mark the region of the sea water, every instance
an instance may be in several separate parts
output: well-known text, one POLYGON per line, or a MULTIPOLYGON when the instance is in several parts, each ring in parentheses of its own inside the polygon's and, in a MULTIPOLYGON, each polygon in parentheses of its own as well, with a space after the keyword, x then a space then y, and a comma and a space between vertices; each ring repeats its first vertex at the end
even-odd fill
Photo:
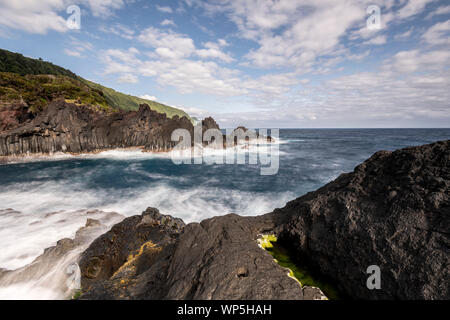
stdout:
MULTIPOLYGON (((84 225, 90 211, 99 209, 99 217, 106 212, 114 212, 127 216, 139 214, 148 207, 156 207, 164 214, 168 214, 181 218, 186 222, 197 222, 210 217, 232 213, 243 215, 258 215, 267 213, 291 200, 316 189, 331 181, 343 173, 352 171, 354 167, 379 150, 392 150, 450 139, 450 129, 280 129, 279 150, 279 169, 276 175, 260 176, 260 165, 202 164, 175 164, 169 155, 146 153, 137 150, 113 150, 97 154, 74 156, 65 155, 47 158, 40 158, 0 165, 0 242, 2 246, 0 253, 0 268, 14 270, 30 263, 48 247, 56 244, 59 239, 74 236, 76 231, 84 225)), ((18 287, 16 293, 27 292, 27 288, 18 287)), ((15 288, 7 288, 8 298, 15 288)), ((4 297, 0 281, 0 299, 4 297)), ((44 296, 56 298, 50 294, 44 296)))

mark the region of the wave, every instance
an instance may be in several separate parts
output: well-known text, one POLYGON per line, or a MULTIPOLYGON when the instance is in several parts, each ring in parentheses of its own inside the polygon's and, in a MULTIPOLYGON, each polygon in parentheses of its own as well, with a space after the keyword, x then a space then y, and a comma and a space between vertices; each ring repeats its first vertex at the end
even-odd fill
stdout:
POLYGON ((39 213, 29 214, 11 209, 0 210, 0 239, 3 245, 0 257, 0 268, 14 270, 29 264, 47 248, 56 244, 57 241, 64 238, 73 238, 78 229, 85 225, 88 218, 98 220, 109 227, 114 223, 119 221, 122 216, 116 213, 104 212, 97 210, 54 211, 46 213, 39 213))
POLYGON ((34 162, 44 162, 59 161, 75 159, 105 159, 122 161, 127 160, 145 160, 161 158, 164 159, 182 159, 195 158, 205 156, 209 156, 226 155, 227 153, 240 154, 250 153, 257 154, 271 154, 276 152, 280 155, 284 153, 273 147, 289 142, 279 139, 270 143, 263 139, 255 139, 244 144, 240 144, 231 148, 223 148, 219 149, 207 146, 205 147, 198 145, 194 148, 179 151, 175 150, 164 152, 159 152, 145 151, 140 148, 119 148, 96 152, 75 154, 59 152, 51 154, 26 154, 18 156, 13 156, 3 159, 0 165, 34 162))

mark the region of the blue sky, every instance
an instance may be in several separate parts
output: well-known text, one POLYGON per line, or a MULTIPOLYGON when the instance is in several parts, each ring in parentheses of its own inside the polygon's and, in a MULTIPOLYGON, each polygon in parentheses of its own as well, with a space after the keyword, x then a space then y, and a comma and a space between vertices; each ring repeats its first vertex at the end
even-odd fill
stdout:
POLYGON ((86 78, 129 94, 151 98, 163 103, 182 108, 192 115, 200 117, 212 115, 223 128, 241 125, 256 127, 447 127, 450 122, 450 2, 434 0, 297 0, 169 0, 165 1, 117 0, 0 0, 0 47, 32 57, 39 57, 69 69, 86 78), (70 15, 66 11, 71 4, 81 8, 81 28, 77 30, 68 28, 66 21, 70 15), (373 4, 380 8, 380 28, 369 28, 367 22, 375 13, 366 9, 373 4))

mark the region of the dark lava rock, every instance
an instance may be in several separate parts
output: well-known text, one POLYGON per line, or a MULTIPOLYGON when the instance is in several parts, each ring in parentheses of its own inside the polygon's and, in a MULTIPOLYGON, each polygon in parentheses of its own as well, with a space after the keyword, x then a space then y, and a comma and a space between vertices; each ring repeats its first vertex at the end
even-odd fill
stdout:
POLYGON ((233 214, 214 218, 184 226, 181 221, 160 214, 153 208, 142 215, 129 218, 98 239, 83 253, 81 262, 83 290, 82 299, 319 299, 323 296, 318 288, 302 287, 287 275, 287 270, 279 266, 266 251, 257 246, 258 235, 275 233, 278 237, 278 243, 289 250, 292 256, 303 264, 307 264, 316 274, 334 283, 346 297, 358 299, 449 299, 450 219, 450 140, 419 147, 408 148, 392 152, 378 152, 350 173, 345 174, 320 189, 290 202, 283 208, 260 217, 241 217, 233 214), (372 264, 381 268, 381 290, 369 290, 365 284, 369 276, 366 271, 372 264), (156 221, 169 220, 168 226, 156 221))
MULTIPOLYGON (((186 226, 181 234, 171 242, 155 239, 156 235, 162 237, 167 232, 162 229, 148 229, 147 237, 142 237, 138 226, 142 217, 133 217, 116 226, 101 242, 95 241, 83 255, 82 261, 86 261, 86 256, 90 256, 91 260, 100 254, 104 260, 107 255, 113 257, 114 263, 109 257, 108 269, 110 275, 123 263, 119 270, 107 280, 98 282, 85 289, 81 299, 304 299, 303 290, 295 280, 287 276, 288 271, 277 264, 267 252, 259 247, 257 241, 258 234, 273 227, 271 220, 264 218, 244 218, 233 214, 206 220, 200 223, 192 223, 186 226), (108 241, 113 234, 118 236, 117 241, 122 237, 134 239, 123 243, 133 243, 131 252, 151 238, 154 245, 150 251, 142 250, 140 255, 127 261, 125 257, 129 251, 121 245, 119 250, 111 252, 103 247, 112 248, 108 241), (136 232, 140 241, 136 242, 136 232), (114 231, 117 227, 121 232, 114 231)), ((307 289, 308 293, 307 297, 313 299, 317 291, 307 289)), ((99 272, 99 276, 104 279, 104 273, 99 272)), ((84 284, 88 281, 84 272, 84 284)), ((87 270, 85 263, 80 269, 87 270)))
POLYGON ((4 105, 0 101, 0 132, 7 131, 18 127, 24 123, 32 119, 33 115, 28 111, 28 107, 26 103, 22 101, 23 102, 15 102, 4 105))
POLYGON ((216 129, 220 130, 220 128, 218 124, 216 122, 212 117, 208 117, 203 120, 202 121, 202 127, 203 133, 207 130, 212 129, 216 129))
POLYGON ((403 149, 393 152, 382 151, 375 154, 369 159, 355 168, 354 172, 342 175, 337 179, 316 191, 288 203, 285 207, 274 212, 278 219, 279 242, 292 249, 302 261, 306 261, 321 274, 330 277, 348 297, 363 299, 450 299, 450 146, 450 140, 427 145, 403 149), (365 284, 369 275, 365 272, 370 265, 378 265, 381 271, 381 290, 369 290, 365 284))
MULTIPOLYGON (((71 153, 92 152, 115 148, 139 147, 149 151, 168 151, 178 143, 171 140, 172 132, 176 129, 187 129, 193 137, 193 125, 187 117, 179 117, 167 118, 165 114, 159 113, 150 109, 148 105, 141 105, 138 111, 125 111, 109 112, 99 111, 87 106, 78 106, 74 104, 67 103, 63 100, 56 100, 51 103, 33 119, 21 119, 28 114, 19 113, 20 106, 13 110, 8 109, 2 110, 1 116, 3 120, 0 124, 4 130, 0 130, 0 156, 9 156, 40 153, 45 154, 56 152, 67 152, 71 153)), ((206 123, 211 126, 216 125, 213 119, 205 119, 206 123)))
POLYGON ((96 283, 110 278, 123 266, 150 249, 157 249, 157 251, 171 243, 177 238, 184 227, 183 220, 161 215, 157 209, 149 208, 140 216, 133 216, 126 219, 112 227, 108 232, 96 239, 82 255, 79 263, 82 275, 82 288, 86 290, 96 283))

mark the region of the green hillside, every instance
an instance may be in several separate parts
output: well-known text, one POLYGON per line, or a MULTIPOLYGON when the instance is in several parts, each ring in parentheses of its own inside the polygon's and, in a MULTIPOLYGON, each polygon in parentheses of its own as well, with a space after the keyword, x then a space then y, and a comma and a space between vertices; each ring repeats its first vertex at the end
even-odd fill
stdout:
POLYGON ((34 59, 26 57, 18 53, 14 53, 6 50, 0 49, 0 69, 2 85, 0 95, 4 98, 10 95, 28 95, 27 99, 23 99, 27 102, 33 100, 32 108, 37 110, 47 103, 47 99, 54 97, 59 97, 63 96, 67 99, 76 99, 81 98, 82 103, 89 103, 89 101, 103 107, 108 108, 126 110, 137 110, 140 104, 146 103, 154 110, 161 113, 165 113, 169 117, 173 117, 174 115, 190 117, 182 110, 161 104, 157 102, 139 98, 134 96, 124 94, 85 79, 68 70, 41 59, 34 59), (43 88, 39 81, 48 81, 49 77, 35 78, 29 75, 53 75, 57 77, 46 83, 43 88), (8 81, 17 81, 17 86, 12 85, 11 90, 8 89, 8 81), (12 75, 6 73, 13 73, 22 76, 14 80, 12 75), (79 86, 79 90, 76 90, 76 86, 79 86))
POLYGON ((124 94, 116 91, 110 88, 105 87, 99 84, 83 79, 82 81, 92 88, 102 91, 109 105, 113 106, 115 108, 119 108, 125 110, 137 110, 140 104, 148 104, 151 109, 161 113, 165 113, 169 117, 173 117, 174 115, 183 116, 190 118, 189 115, 182 110, 171 107, 154 101, 148 100, 133 96, 124 94))
POLYGON ((0 101, 9 102, 18 102, 22 100, 26 102, 30 111, 34 113, 43 109, 51 101, 55 99, 62 98, 71 103, 91 105, 93 107, 111 111, 118 110, 110 107, 102 91, 88 86, 82 82, 67 76, 59 75, 34 75, 30 74, 25 76, 15 73, 0 72, 0 101))

